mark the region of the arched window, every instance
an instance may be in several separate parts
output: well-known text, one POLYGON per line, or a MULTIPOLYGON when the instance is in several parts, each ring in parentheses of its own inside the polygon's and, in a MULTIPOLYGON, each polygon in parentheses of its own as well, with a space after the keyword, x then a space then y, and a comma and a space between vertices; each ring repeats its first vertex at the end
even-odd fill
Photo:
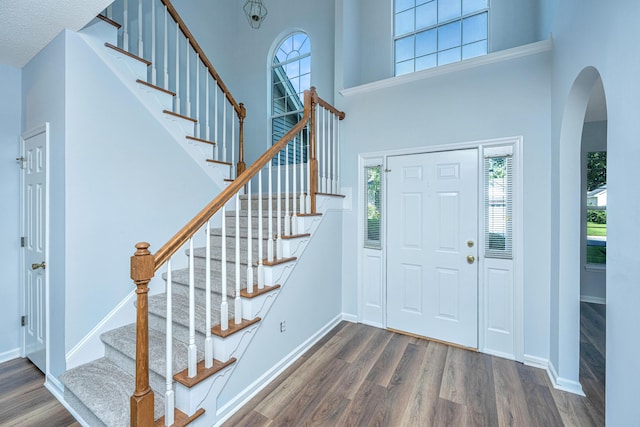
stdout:
MULTIPOLYGON (((270 70, 272 91, 271 92, 272 106, 271 110, 272 138, 272 144, 276 143, 287 131, 299 121, 303 114, 304 106, 304 91, 311 87, 311 49, 309 37, 305 33, 297 32, 286 37, 275 51, 270 70)), ((293 150, 287 150, 292 157, 293 150)), ((283 158, 280 163, 285 163, 283 158)), ((294 159, 290 159, 291 164, 294 159)))

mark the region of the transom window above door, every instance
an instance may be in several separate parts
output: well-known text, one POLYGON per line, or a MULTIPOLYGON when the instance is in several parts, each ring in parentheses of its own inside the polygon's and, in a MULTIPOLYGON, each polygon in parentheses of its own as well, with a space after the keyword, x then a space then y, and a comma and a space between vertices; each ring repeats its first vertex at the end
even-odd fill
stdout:
POLYGON ((395 75, 397 76, 483 55, 488 52, 488 30, 489 0, 394 0, 394 33, 395 75))

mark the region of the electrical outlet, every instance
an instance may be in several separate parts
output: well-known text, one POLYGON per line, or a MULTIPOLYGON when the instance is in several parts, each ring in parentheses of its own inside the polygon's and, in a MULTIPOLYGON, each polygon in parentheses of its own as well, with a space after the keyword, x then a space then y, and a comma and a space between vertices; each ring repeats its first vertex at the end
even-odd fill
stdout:
POLYGON ((280 322, 280 332, 282 332, 282 333, 286 331, 286 323, 284 320, 280 322))

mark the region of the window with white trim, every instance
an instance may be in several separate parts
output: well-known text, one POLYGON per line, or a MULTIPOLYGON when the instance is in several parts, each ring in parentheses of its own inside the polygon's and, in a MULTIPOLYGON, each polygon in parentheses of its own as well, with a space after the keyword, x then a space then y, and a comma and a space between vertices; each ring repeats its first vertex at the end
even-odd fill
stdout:
POLYGON ((499 149, 494 152, 485 151, 484 166, 484 231, 485 257, 492 258, 512 259, 513 250, 513 227, 512 223, 513 211, 513 160, 510 149, 507 153, 499 149))
MULTIPOLYGON (((271 122, 272 144, 278 142, 302 117, 304 110, 304 91, 311 88, 311 47, 308 35, 301 32, 296 32, 285 38, 275 51, 270 71, 271 77, 271 122)), ((284 149, 279 161, 280 165, 286 163, 285 155, 289 157, 289 164, 298 163, 306 157, 308 137, 304 132, 305 143, 303 145, 303 153, 300 152, 300 146, 298 141, 295 151, 292 143, 284 149)), ((274 158, 274 163, 278 164, 278 158, 274 158)))
POLYGON ((587 169, 586 218, 586 263, 589 265, 597 265, 604 266, 606 262, 607 234, 607 180, 606 176, 607 168, 607 151, 587 152, 587 169))
POLYGON ((382 200, 381 183, 381 179, 382 165, 376 165, 374 166, 366 166, 364 169, 364 174, 365 216, 364 247, 374 249, 381 249, 381 204, 382 200))
POLYGON ((488 52, 488 34, 489 0, 394 0, 394 31, 395 75, 397 76, 483 55, 488 52))

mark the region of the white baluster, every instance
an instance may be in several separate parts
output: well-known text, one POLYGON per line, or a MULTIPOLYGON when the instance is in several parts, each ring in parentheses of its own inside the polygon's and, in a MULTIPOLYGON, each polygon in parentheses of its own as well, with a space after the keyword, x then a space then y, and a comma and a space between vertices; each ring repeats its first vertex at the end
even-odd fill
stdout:
POLYGON ((187 117, 191 117, 191 97, 190 74, 190 53, 191 49, 190 48, 189 40, 187 37, 185 46, 186 66, 185 78, 186 80, 185 89, 186 93, 185 102, 185 114, 187 117))
MULTIPOLYGON (((231 168, 232 172, 231 171, 231 176, 235 176, 234 171, 236 170, 235 167, 236 164, 235 159, 235 145, 236 147, 235 138, 235 127, 236 129, 235 123, 236 115, 234 114, 235 110, 235 109, 231 108, 231 113, 230 111, 231 117, 231 164, 232 164, 231 168)), ((229 102, 227 101, 226 100, 225 104, 229 102)))
POLYGON ((210 369, 213 365, 213 342, 211 334, 211 253, 211 245, 210 240, 211 233, 209 220, 207 222, 205 230, 206 235, 205 242, 205 312, 205 341, 204 345, 205 353, 205 367, 210 369))
POLYGON ((277 213, 276 224, 276 236, 277 234, 276 243, 276 258, 279 259, 283 258, 282 245, 282 208, 281 197, 282 193, 281 178, 281 159, 282 149, 278 154, 277 177, 276 200, 276 209, 277 213))
POLYGON ((218 86, 217 83, 214 87, 214 140, 216 144, 214 152, 214 160, 219 160, 220 156, 219 153, 220 147, 219 149, 218 128, 219 119, 218 114, 218 86))
POLYGON ((223 127, 222 131, 223 135, 222 154, 222 160, 226 162, 227 160, 226 138, 227 120, 227 103, 225 98, 223 98, 223 119, 222 123, 223 127))
POLYGON ((333 157, 332 164, 333 168, 333 172, 331 175, 332 179, 331 184, 331 194, 338 194, 339 192, 337 185, 337 161, 338 153, 337 151, 338 147, 338 143, 337 128, 339 124, 338 122, 338 118, 336 115, 332 115, 333 119, 333 136, 332 140, 333 150, 332 148, 333 157))
POLYGON ((171 259, 168 260, 167 264, 166 313, 166 361, 165 382, 166 386, 165 397, 165 425, 172 425, 174 422, 174 411, 175 403, 173 385, 173 347, 172 328, 173 324, 172 319, 172 274, 171 259))
POLYGON ((340 186, 340 158, 341 160, 340 151, 340 122, 338 117, 337 122, 337 127, 336 125, 337 131, 337 137, 336 135, 337 146, 336 153, 337 151, 336 170, 336 188, 335 190, 336 194, 340 194, 341 191, 340 186))
POLYGON ((328 162, 329 158, 328 153, 328 129, 327 110, 323 108, 322 113, 323 142, 323 156, 322 179, 322 187, 321 192, 327 193, 327 182, 328 162))
POLYGON ((137 49, 138 47, 138 53, 137 55, 142 58, 144 54, 143 47, 143 27, 142 23, 144 18, 143 19, 142 8, 142 0, 138 0, 138 44, 137 49))
POLYGON ((291 142, 290 140, 285 147, 286 151, 285 158, 285 188, 284 195, 285 199, 284 228, 283 234, 288 237, 291 233, 290 218, 290 205, 289 201, 290 197, 289 190, 289 169, 290 165, 289 158, 289 150, 291 142))
MULTIPOLYGON (((307 182, 306 180, 307 189, 305 197, 305 213, 311 213, 311 155, 310 136, 309 134, 307 145, 307 182)), ((318 142, 316 137, 316 147, 318 147, 318 142)))
POLYGON ((164 8, 164 23, 163 46, 163 84, 165 90, 169 90, 169 84, 168 61, 168 11, 166 5, 164 8))
POLYGON ((249 180, 247 184, 247 200, 248 202, 247 217, 247 274, 246 285, 247 293, 252 294, 254 287, 253 269, 252 240, 252 218, 251 195, 252 191, 251 186, 251 180, 249 180))
POLYGON ((226 247, 227 243, 226 238, 226 206, 223 206, 221 210, 222 220, 222 239, 221 248, 222 252, 221 257, 221 279, 222 277, 221 296, 222 300, 221 305, 221 330, 225 331, 228 329, 229 317, 227 295, 227 262, 226 247))
POLYGON ((267 259, 270 263, 274 261, 274 247, 273 220, 272 179, 273 168, 272 165, 272 160, 270 160, 268 170, 268 236, 267 243, 268 241, 267 252, 267 259))
POLYGON ((195 276, 194 265, 193 242, 193 237, 189 241, 189 334, 188 357, 188 377, 192 378, 197 374, 197 349, 195 343, 195 276))
MULTIPOLYGON (((262 185, 262 169, 258 173, 258 265, 257 269, 258 279, 258 289, 264 289, 264 277, 263 254, 263 244, 264 240, 263 231, 263 202, 262 198, 263 194, 262 185)), ((249 199, 249 209, 251 209, 251 199, 249 199)))
POLYGON ((242 309, 240 291, 241 287, 240 266, 240 247, 241 243, 240 234, 240 204, 239 191, 235 196, 235 234, 236 232, 235 241, 235 302, 235 324, 240 324, 242 321, 242 309))
POLYGON ((124 0, 123 19, 123 28, 122 45, 123 43, 122 49, 123 49, 128 52, 129 50, 129 43, 128 24, 129 26, 128 19, 128 0, 124 0))
MULTIPOLYGON (((305 166, 306 163, 308 168, 309 163, 305 161, 304 150, 304 138, 300 138, 300 163, 301 167, 300 172, 300 213, 303 214, 307 213, 306 202, 305 173, 306 175, 305 166)), ((307 139, 309 135, 307 131, 307 139)))
POLYGON ((292 142, 293 150, 293 162, 292 191, 292 212, 290 221, 291 223, 291 234, 294 235, 298 234, 297 219, 297 202, 298 198, 297 191, 297 174, 298 162, 299 158, 297 154, 297 140, 295 136, 292 142))
POLYGON ((155 85, 157 84, 156 56, 156 2, 152 0, 151 5, 151 63, 152 61, 151 70, 151 83, 155 85))
POLYGON ((180 58, 179 53, 179 35, 180 31, 179 29, 179 25, 176 24, 176 44, 175 77, 175 92, 176 94, 174 99, 175 103, 174 112, 180 114, 180 110, 181 104, 180 100, 179 73, 180 58))
POLYGON ((198 120, 195 125, 195 136, 200 139, 200 125, 201 121, 200 114, 200 58, 198 53, 196 53, 195 65, 196 71, 196 109, 195 118, 198 120))
MULTIPOLYGON (((205 68, 205 139, 210 141, 210 96, 209 79, 210 81, 209 74, 205 68)), ((215 148, 214 151, 215 153, 215 148)))

